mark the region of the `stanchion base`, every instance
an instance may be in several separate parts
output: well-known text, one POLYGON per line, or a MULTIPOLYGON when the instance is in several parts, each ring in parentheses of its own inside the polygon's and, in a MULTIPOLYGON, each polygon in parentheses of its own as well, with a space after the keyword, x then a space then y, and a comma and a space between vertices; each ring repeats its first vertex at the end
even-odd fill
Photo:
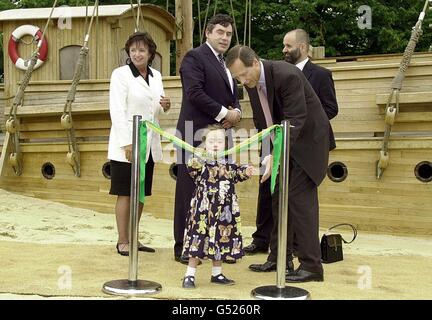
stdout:
POLYGON ((251 294, 254 298, 264 300, 310 300, 310 296, 309 292, 303 289, 299 288, 286 286, 283 288, 279 288, 273 285, 274 286, 266 286, 258 287, 252 290, 251 294))
POLYGON ((107 294, 125 296, 140 296, 159 293, 163 287, 158 283, 154 282, 145 280, 130 281, 127 279, 122 279, 120 280, 115 280, 107 282, 103 285, 102 291, 107 294))

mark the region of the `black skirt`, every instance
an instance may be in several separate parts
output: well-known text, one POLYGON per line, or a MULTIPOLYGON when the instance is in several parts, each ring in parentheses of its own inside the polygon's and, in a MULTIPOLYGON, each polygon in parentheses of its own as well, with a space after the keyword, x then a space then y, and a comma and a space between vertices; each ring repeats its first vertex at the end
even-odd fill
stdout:
MULTIPOLYGON (((111 184, 111 188, 109 194, 121 196, 130 196, 131 182, 131 163, 121 162, 113 160, 110 160, 111 184)), ((145 196, 149 196, 151 195, 153 175, 154 169, 154 163, 151 152, 150 153, 149 158, 146 164, 145 183, 145 196)))

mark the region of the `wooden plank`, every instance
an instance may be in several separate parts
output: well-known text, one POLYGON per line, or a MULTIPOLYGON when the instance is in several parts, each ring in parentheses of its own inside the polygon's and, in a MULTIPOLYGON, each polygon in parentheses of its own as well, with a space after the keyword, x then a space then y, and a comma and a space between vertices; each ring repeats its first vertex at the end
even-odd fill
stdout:
MULTIPOLYGON (((432 92, 411 92, 413 93, 400 92, 399 95, 399 103, 402 104, 409 104, 422 103, 426 102, 427 103, 432 103, 432 92)), ((376 97, 376 104, 379 105, 386 105, 388 99, 390 95, 391 94, 377 94, 376 97)))
MULTIPOLYGON (((67 134, 65 130, 52 130, 50 131, 34 131, 20 132, 20 138, 29 140, 46 139, 67 139, 67 134)), ((75 130, 75 136, 77 139, 81 138, 100 137, 109 137, 109 129, 97 129, 89 130, 75 130)))
MULTIPOLYGON (((29 118, 23 120, 20 126, 20 132, 29 131, 40 131, 61 130, 65 130, 61 125, 60 121, 60 117, 52 117, 53 119, 46 118, 46 117, 41 118, 37 117, 37 122, 33 121, 25 121, 29 118)), ((83 120, 76 116, 72 115, 73 121, 73 127, 76 129, 85 129, 89 130, 94 129, 111 129, 111 121, 102 119, 98 120, 83 120)))
MULTIPOLYGON (((384 120, 380 121, 379 120, 371 121, 349 121, 351 120, 339 121, 335 119, 331 122, 334 133, 353 133, 351 132, 365 133, 384 132, 385 128, 384 120)), ((431 132, 431 122, 410 123, 412 122, 396 122, 392 127, 393 134, 400 132, 412 133, 419 132, 431 132)))
POLYGON ((5 169, 8 164, 10 149, 11 138, 9 133, 7 132, 6 132, 2 143, 2 147, 0 157, 0 176, 1 178, 4 174, 5 176, 5 169))
POLYGON ((396 115, 395 119, 396 123, 406 123, 411 122, 409 123, 415 122, 416 124, 418 123, 429 122, 430 127, 428 128, 432 128, 432 107, 430 112, 401 112, 396 115))
MULTIPOLYGON (((18 109, 17 113, 19 117, 28 116, 33 116, 38 117, 42 115, 46 116, 47 115, 61 115, 64 109, 64 105, 40 105, 36 106, 22 106, 18 109)), ((106 113, 109 109, 108 105, 104 103, 93 103, 89 104, 75 104, 73 107, 73 114, 80 114, 84 113, 87 114, 102 113, 106 113)))

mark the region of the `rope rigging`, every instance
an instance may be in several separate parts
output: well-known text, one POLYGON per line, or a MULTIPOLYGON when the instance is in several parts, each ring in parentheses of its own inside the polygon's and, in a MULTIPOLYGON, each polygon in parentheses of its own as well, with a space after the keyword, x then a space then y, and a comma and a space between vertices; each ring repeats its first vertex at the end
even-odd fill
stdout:
MULTIPOLYGON (((230 0, 231 16, 233 20, 233 25, 234 33, 236 37, 236 44, 239 44, 239 39, 237 30, 237 26, 235 16, 234 8, 232 0, 230 0)), ((201 25, 201 12, 200 1, 198 0, 198 27, 200 35, 200 44, 202 44, 204 37, 203 27, 201 25)), ((210 0, 208 0, 206 12, 204 20, 204 27, 207 23, 207 20, 208 14, 210 7, 210 0)), ((213 12, 213 16, 215 16, 217 12, 217 8, 218 0, 215 0, 215 2, 213 12)))
POLYGON ((245 14, 245 20, 244 35, 244 39, 243 44, 249 46, 250 48, 251 44, 251 25, 252 15, 251 10, 252 4, 252 0, 246 0, 246 2, 245 9, 246 7, 245 14), (248 30, 248 42, 246 42, 246 36, 248 30))
POLYGON ((20 137, 19 126, 19 120, 17 116, 17 108, 22 105, 25 90, 30 80, 33 71, 39 56, 39 52, 46 32, 52 17, 53 12, 57 4, 57 0, 55 0, 52 7, 47 21, 43 30, 41 38, 38 41, 37 47, 31 56, 29 65, 15 96, 9 113, 9 117, 6 123, 6 129, 11 136, 12 145, 11 148, 12 150, 9 157, 9 162, 17 176, 21 175, 23 167, 22 160, 22 155, 19 141, 20 137))
MULTIPOLYGON (((134 32, 137 32, 141 30, 140 27, 140 23, 141 21, 143 28, 144 26, 144 19, 143 14, 141 10, 141 0, 138 0, 137 3, 136 7, 137 9, 137 14, 135 14, 133 0, 130 0, 131 9, 133 18, 133 20, 135 23, 135 28, 134 32)), ((167 4, 168 6, 168 1, 167 4)))
POLYGON ((93 23, 93 20, 98 11, 98 0, 96 0, 93 8, 93 12, 90 20, 87 32, 84 38, 83 46, 81 47, 79 59, 75 67, 75 70, 71 85, 67 96, 61 120, 61 125, 67 131, 68 148, 68 152, 66 157, 67 161, 74 171, 75 176, 80 177, 80 155, 78 145, 76 140, 72 117, 72 104, 75 100, 76 90, 81 78, 81 76, 89 50, 88 46, 89 38, 93 23))
MULTIPOLYGON (((205 27, 207 23, 208 15, 211 4, 211 0, 208 0, 205 13, 204 23, 202 25, 201 22, 201 11, 200 2, 199 0, 197 1, 198 17, 198 26, 200 37, 200 44, 202 44, 204 39, 205 29, 203 30, 205 27)), ((231 18, 232 16, 233 22, 233 29, 236 39, 236 44, 240 44, 239 39, 237 26, 236 21, 234 8, 232 0, 230 0, 231 18)), ((251 20, 250 19, 250 10, 248 14, 247 7, 246 6, 245 19, 245 27, 244 31, 246 36, 246 33, 247 19, 251 20)), ((213 12, 213 15, 216 15, 217 12, 218 0, 215 0, 213 12)), ((247 3, 251 0, 246 0, 246 5, 247 3)), ((249 29, 250 27, 250 22, 249 24, 249 29)), ((245 44, 246 40, 244 40, 245 44)), ((250 39, 250 34, 249 37, 250 39)))
POLYGON ((407 70, 416 46, 423 32, 421 28, 430 0, 426 0, 422 11, 420 14, 417 22, 413 28, 410 39, 408 43, 401 61, 397 75, 394 78, 390 87, 391 91, 386 105, 385 114, 385 128, 383 140, 379 158, 376 163, 376 175, 377 179, 381 178, 384 171, 389 166, 389 153, 388 149, 391 132, 396 117, 399 111, 399 96, 405 76, 406 69, 407 70))
MULTIPOLYGON (((200 0, 197 1, 198 9, 198 29, 200 37, 200 44, 204 42, 205 29, 203 30, 207 24, 207 20, 210 7, 210 0, 207 1, 207 6, 204 19, 204 24, 201 24, 201 9, 200 0)), ((251 35, 250 31, 251 25, 251 0, 246 0, 245 9, 244 33, 243 44, 246 44, 246 36, 247 30, 249 27, 249 46, 250 44, 250 39, 251 35), (249 5, 249 11, 247 10, 249 5)), ((233 2, 234 1, 230 0, 231 16, 234 22, 233 25, 234 32, 236 39, 236 44, 240 44, 237 27, 233 2)), ((213 12, 213 16, 217 13, 217 5, 219 1, 215 0, 213 12)))

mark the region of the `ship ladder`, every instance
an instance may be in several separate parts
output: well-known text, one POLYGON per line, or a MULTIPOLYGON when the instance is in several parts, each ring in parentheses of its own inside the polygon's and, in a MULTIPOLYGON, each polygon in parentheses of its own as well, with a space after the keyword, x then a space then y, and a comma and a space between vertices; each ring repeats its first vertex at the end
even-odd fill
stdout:
POLYGON ((22 154, 19 141, 20 137, 19 125, 20 121, 17 115, 18 107, 22 105, 25 90, 29 82, 35 66, 39 58, 39 52, 42 46, 46 31, 57 3, 57 0, 55 0, 49 16, 44 28, 42 35, 39 40, 37 46, 30 59, 30 63, 27 69, 15 96, 9 113, 9 117, 6 123, 6 131, 10 134, 12 143, 11 150, 9 157, 9 163, 13 168, 15 175, 19 176, 22 174, 23 164, 22 154))
POLYGON ((72 116, 72 104, 75 100, 76 91, 80 80, 85 61, 89 51, 88 43, 94 17, 98 7, 98 0, 96 0, 94 6, 87 32, 84 38, 84 43, 80 50, 80 55, 77 63, 75 67, 74 75, 72 81, 67 97, 62 115, 60 121, 62 127, 67 131, 68 151, 66 158, 67 163, 72 167, 75 176, 80 177, 81 173, 80 168, 80 155, 75 133, 72 116))
POLYGON ((377 179, 380 179, 384 171, 389 166, 389 141, 393 124, 399 111, 399 94, 405 77, 405 73, 408 68, 410 62, 416 46, 423 32, 421 28, 428 7, 428 3, 432 3, 432 0, 426 0, 423 10, 420 14, 418 20, 411 33, 411 36, 403 55, 398 72, 390 86, 391 90, 386 106, 385 113, 385 126, 384 135, 382 143, 382 147, 379 154, 379 158, 376 162, 376 175, 377 179))

